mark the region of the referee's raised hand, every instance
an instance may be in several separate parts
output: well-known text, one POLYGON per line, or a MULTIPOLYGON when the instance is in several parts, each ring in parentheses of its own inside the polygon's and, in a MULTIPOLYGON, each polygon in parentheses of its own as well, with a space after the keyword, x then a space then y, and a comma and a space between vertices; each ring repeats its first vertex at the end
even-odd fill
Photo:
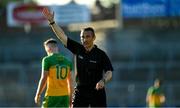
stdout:
POLYGON ((42 12, 44 16, 49 22, 49 23, 54 22, 54 11, 52 12, 46 7, 45 7, 42 12))

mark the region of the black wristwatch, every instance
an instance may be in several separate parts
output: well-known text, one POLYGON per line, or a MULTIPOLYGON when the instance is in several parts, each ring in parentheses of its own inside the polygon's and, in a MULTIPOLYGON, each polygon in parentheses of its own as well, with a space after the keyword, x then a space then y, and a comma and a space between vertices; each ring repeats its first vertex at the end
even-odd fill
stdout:
POLYGON ((51 25, 55 24, 55 21, 51 22, 48 24, 51 25))

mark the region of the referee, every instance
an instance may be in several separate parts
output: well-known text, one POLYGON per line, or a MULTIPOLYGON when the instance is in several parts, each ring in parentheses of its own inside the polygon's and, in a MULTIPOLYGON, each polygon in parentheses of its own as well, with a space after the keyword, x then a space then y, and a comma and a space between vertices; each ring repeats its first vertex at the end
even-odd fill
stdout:
POLYGON ((81 30, 81 31, 80 37, 82 45, 77 42, 67 37, 62 29, 55 23, 54 18, 54 12, 52 13, 46 8, 44 8, 43 13, 47 20, 48 19, 50 25, 56 35, 67 48, 76 56, 75 59, 75 70, 76 82, 77 84, 74 91, 74 94, 72 102, 72 106, 75 107, 105 107, 107 106, 106 101, 105 84, 112 78, 112 74, 113 68, 111 63, 108 57, 105 52, 100 49, 95 45, 94 46, 94 41, 96 37, 95 34, 94 29, 90 27, 85 28, 81 30))

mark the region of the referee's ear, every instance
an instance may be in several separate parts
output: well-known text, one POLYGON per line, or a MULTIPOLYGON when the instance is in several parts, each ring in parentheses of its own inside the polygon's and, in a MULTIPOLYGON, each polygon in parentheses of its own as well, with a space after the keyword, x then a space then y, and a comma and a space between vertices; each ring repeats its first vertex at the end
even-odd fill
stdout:
POLYGON ((96 37, 94 34, 93 39, 94 42, 96 38, 96 37))

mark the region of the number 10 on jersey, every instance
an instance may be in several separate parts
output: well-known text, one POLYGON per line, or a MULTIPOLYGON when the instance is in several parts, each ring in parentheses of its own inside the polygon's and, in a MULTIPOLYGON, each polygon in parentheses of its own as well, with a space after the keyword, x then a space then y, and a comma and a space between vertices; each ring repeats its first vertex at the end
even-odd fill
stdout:
POLYGON ((63 65, 63 66, 56 65, 56 75, 57 79, 63 79, 61 80, 66 79, 68 72, 68 66, 63 65))

